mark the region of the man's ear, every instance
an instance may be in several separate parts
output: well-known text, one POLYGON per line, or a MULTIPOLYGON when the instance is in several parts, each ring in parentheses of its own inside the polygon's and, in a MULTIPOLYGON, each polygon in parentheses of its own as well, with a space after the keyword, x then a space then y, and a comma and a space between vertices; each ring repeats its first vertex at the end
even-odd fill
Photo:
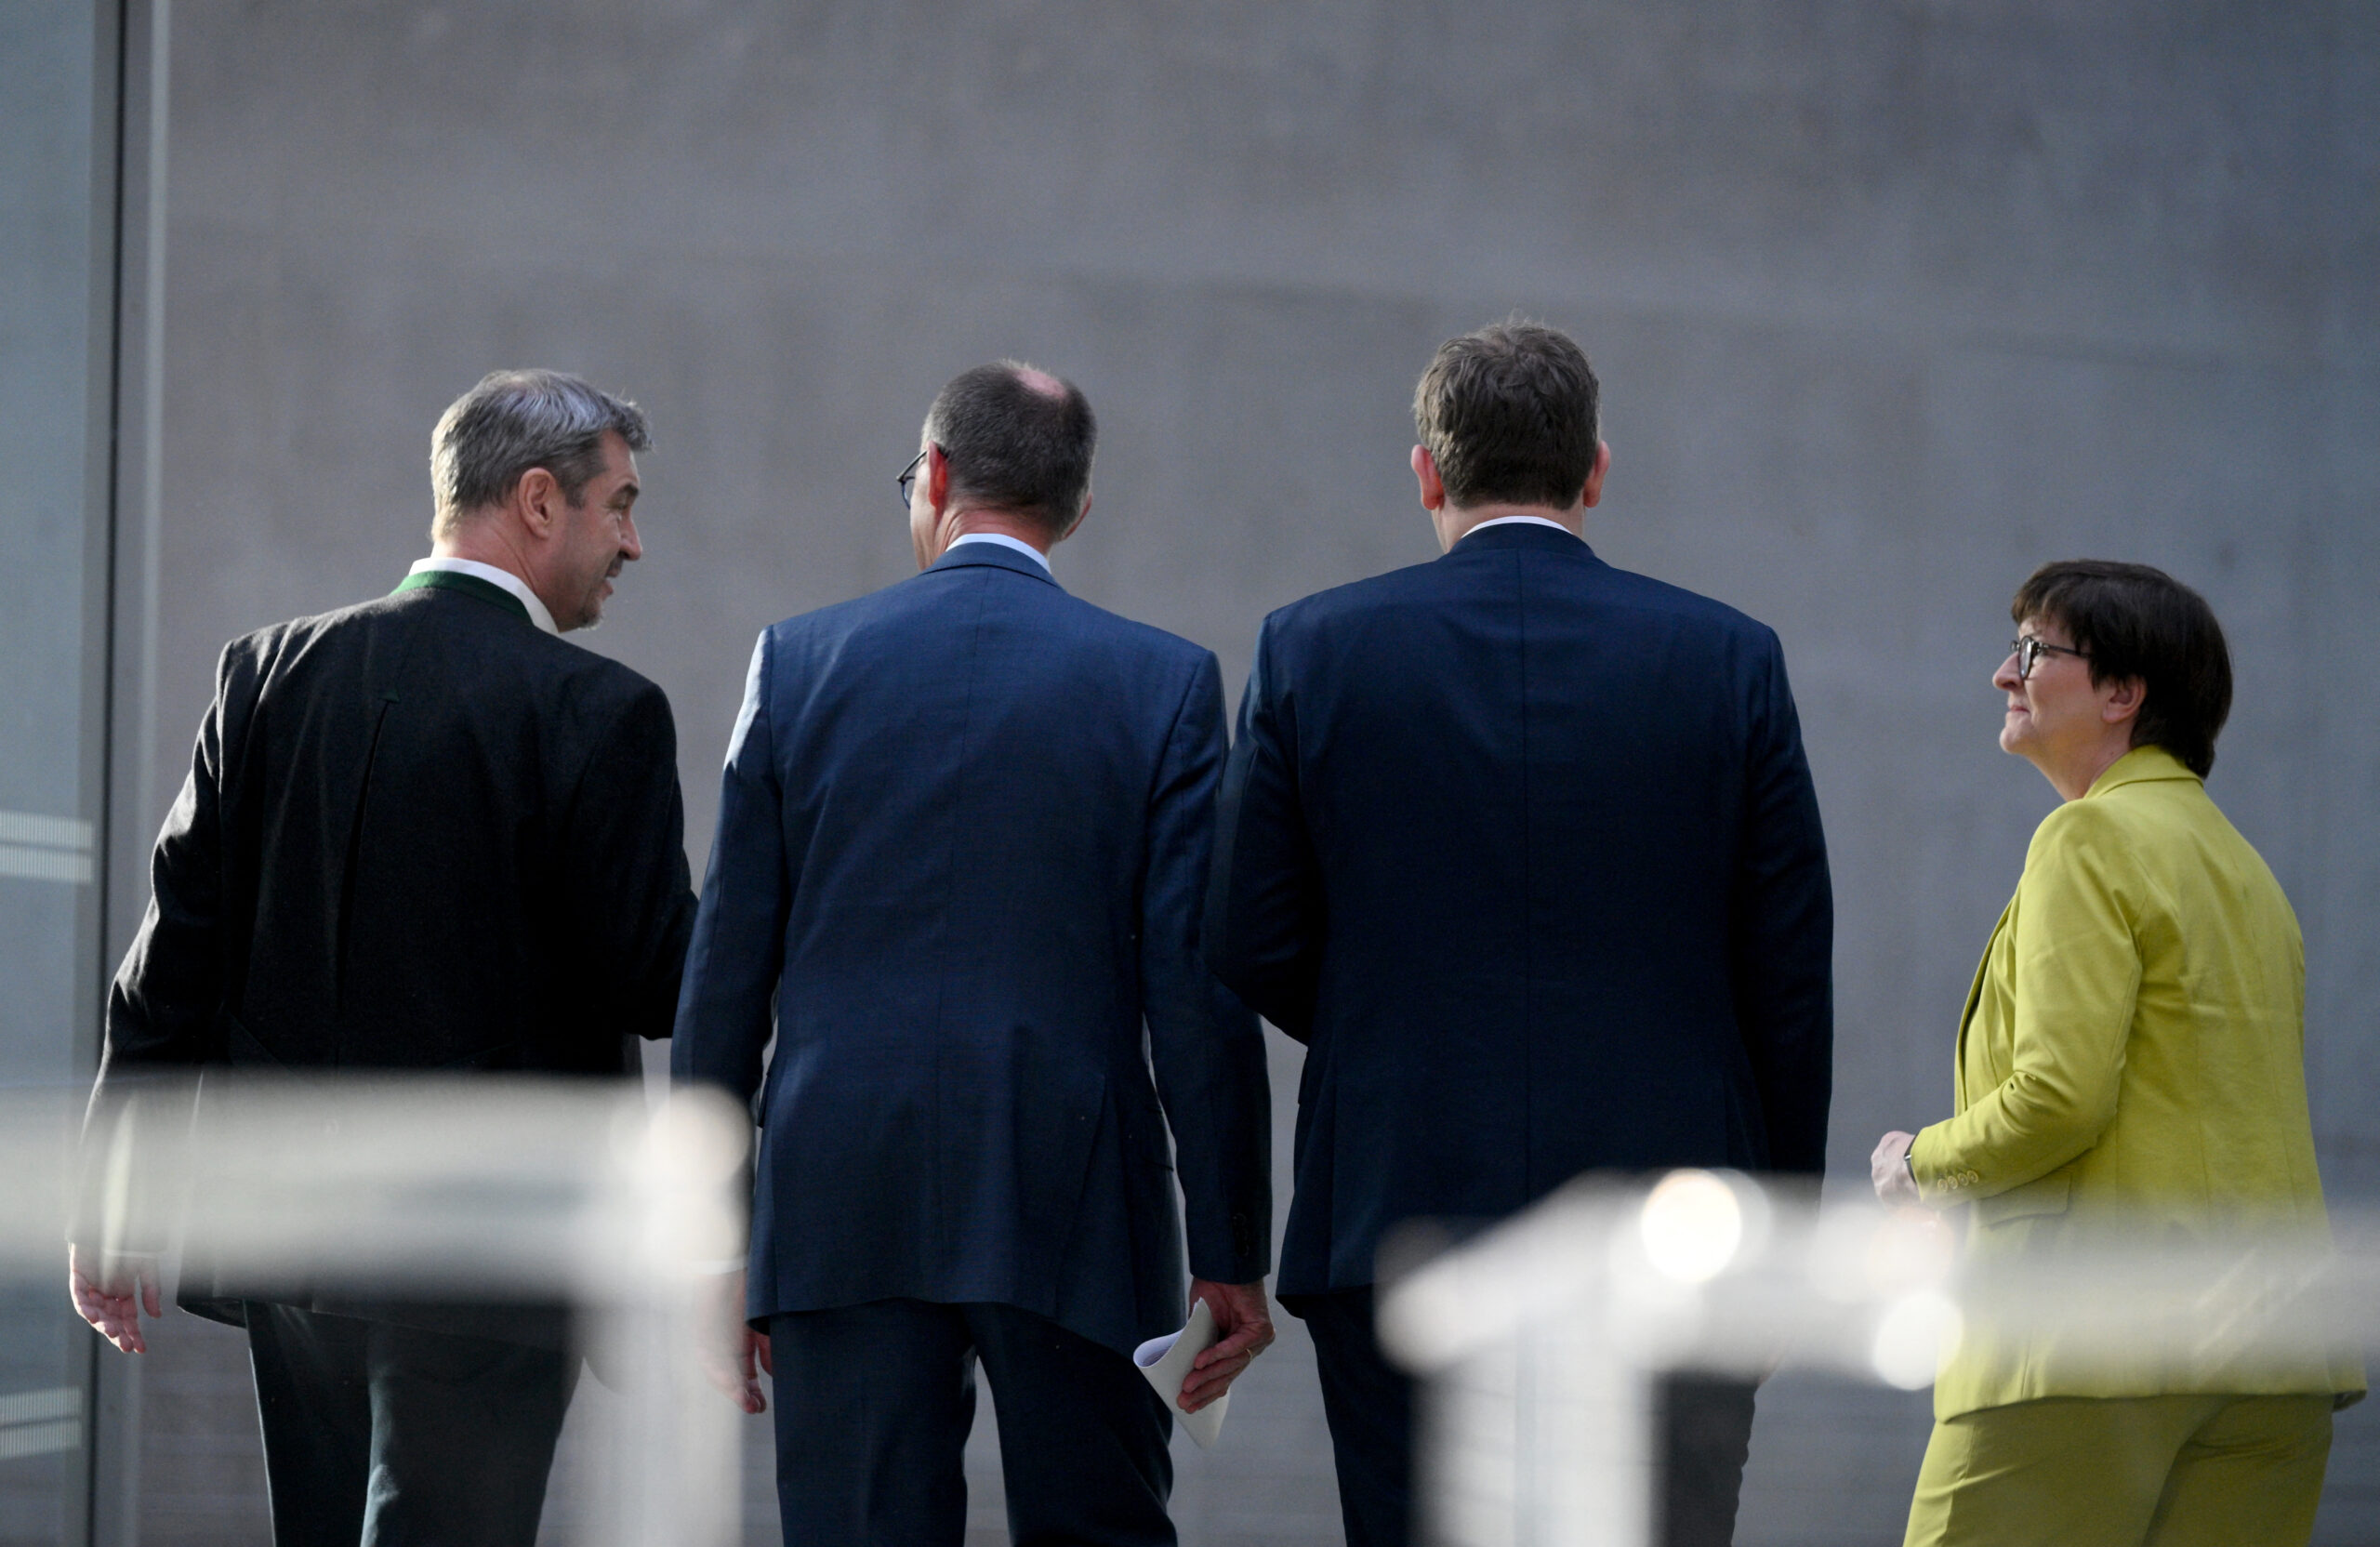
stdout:
POLYGON ((1447 502, 1446 492, 1433 456, 1425 446, 1415 444, 1411 450, 1410 463, 1419 485, 1420 503, 1425 509, 1434 513, 1443 509, 1447 502))
POLYGON ((1593 508, 1599 503, 1605 479, 1611 461, 1611 450, 1606 443, 1599 441, 1593 468, 1583 486, 1581 500, 1582 507, 1593 508))
POLYGON ((926 484, 929 506, 938 516, 948 508, 951 479, 948 457, 939 445, 929 443, 923 475, 926 484))
POLYGON ((1038 522, 1034 523, 1042 540, 1034 544, 1046 554, 1058 544, 1069 538, 1077 532, 1087 516, 1091 505, 1091 493, 1086 488, 1072 520, 1060 526, 1052 527, 1038 522))
POLYGON ((529 532, 539 539, 549 536, 556 530, 566 503, 558 481, 548 469, 533 468, 523 474, 516 486, 511 503, 529 532))
POLYGON ((2104 722, 2113 725, 2135 720, 2145 704, 2146 694, 2145 681, 2137 677, 2126 677, 2108 685, 2108 695, 2102 702, 2102 716, 2104 722))

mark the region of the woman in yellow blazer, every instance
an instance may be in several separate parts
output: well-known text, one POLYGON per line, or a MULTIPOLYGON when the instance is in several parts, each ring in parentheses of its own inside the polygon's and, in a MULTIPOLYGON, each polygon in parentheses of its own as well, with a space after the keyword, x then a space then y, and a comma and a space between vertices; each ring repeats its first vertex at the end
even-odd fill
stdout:
MULTIPOLYGON (((1965 1209, 1974 1268, 2123 1240, 2208 1244, 2247 1230, 2303 1240, 2327 1238, 2303 1075, 2303 952, 2294 915, 2268 867, 2209 799, 2202 785, 2231 696, 2228 652, 2212 612, 2196 593, 2148 566, 2075 561, 2046 566, 2025 582, 2011 609, 2020 635, 1992 681, 2007 698, 2001 747, 2035 763, 2066 801, 2042 823, 1977 971, 1958 1032, 1955 1117, 1916 1133, 1887 1133, 1872 1157, 1877 1192, 1888 1203, 1965 1209)), ((1934 1429, 1911 1509, 1906 1546, 2060 1547, 2303 1544, 2309 1537, 2330 1444, 2332 1409, 2364 1389, 2357 1364, 2314 1353, 2212 1378, 2182 1368, 2109 1366, 2046 1337, 1974 1329, 1939 1372, 1934 1429)))

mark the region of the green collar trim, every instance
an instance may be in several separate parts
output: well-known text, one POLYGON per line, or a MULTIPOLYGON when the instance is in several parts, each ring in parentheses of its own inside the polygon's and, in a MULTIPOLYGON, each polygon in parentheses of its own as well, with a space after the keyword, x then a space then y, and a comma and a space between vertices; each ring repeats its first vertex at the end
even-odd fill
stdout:
POLYGON ((525 624, 535 627, 531 615, 521 600, 498 585, 476 576, 456 571, 431 570, 409 574, 390 594, 397 595, 412 589, 430 588, 452 589, 502 608, 525 624))

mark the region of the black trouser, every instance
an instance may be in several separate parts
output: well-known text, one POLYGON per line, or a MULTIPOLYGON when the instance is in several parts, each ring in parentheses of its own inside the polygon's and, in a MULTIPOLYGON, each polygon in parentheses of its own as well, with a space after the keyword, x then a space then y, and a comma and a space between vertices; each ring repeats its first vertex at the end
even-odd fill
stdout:
POLYGON ((890 1300, 844 1308, 776 1316, 769 1323, 774 1370, 778 1493, 786 1547, 957 1547, 967 1527, 962 1454, 975 1408, 973 1364, 979 1359, 995 1393, 1009 1524, 1017 1547, 1061 1543, 1161 1547, 1176 1540, 1166 1508, 1172 1479, 1169 1411, 1128 1357, 1025 1311, 1006 1305, 890 1300))
POLYGON ((251 1302, 245 1306, 264 1436, 274 1547, 534 1547, 555 1446, 577 1377, 577 1355, 251 1302))
MULTIPOLYGON (((1303 1319, 1315 1344, 1349 1547, 1403 1547, 1415 1534, 1412 1480, 1414 1382, 1385 1356, 1374 1335, 1374 1293, 1369 1286, 1323 1294, 1283 1297, 1284 1307, 1303 1319)), ((1732 1535, 1753 1416, 1753 1383, 1673 1375, 1656 1387, 1656 1439, 1662 1483, 1657 1501, 1657 1540, 1666 1547, 1726 1547, 1732 1535)))

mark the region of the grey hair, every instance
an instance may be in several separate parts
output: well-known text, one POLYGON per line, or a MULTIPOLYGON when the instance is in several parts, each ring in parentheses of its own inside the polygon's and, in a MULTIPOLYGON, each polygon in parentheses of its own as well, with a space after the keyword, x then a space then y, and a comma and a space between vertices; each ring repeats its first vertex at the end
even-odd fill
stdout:
POLYGON ((652 444, 647 418, 634 403, 602 391, 580 377, 557 371, 532 369, 493 371, 445 410, 433 431, 431 468, 435 503, 434 536, 450 536, 470 513, 504 499, 528 471, 541 467, 550 473, 573 506, 602 465, 602 440, 606 432, 618 434, 631 452, 645 452, 652 444))

